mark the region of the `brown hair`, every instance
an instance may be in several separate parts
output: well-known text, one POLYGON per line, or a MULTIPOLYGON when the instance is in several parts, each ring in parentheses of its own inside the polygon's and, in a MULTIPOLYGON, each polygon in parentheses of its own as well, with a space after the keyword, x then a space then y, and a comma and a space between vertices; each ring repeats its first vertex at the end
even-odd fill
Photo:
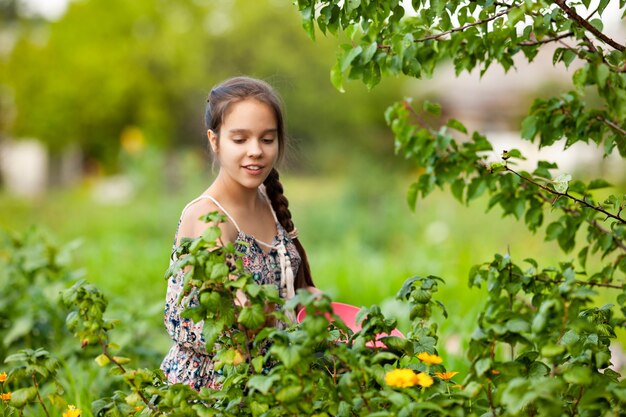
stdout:
MULTIPOLYGON (((278 144, 279 149, 278 160, 284 155, 286 137, 282 109, 282 104, 280 98, 269 84, 264 81, 244 76, 229 79, 214 87, 209 94, 205 114, 205 122, 207 128, 218 134, 225 117, 232 104, 252 98, 268 105, 272 108, 276 119, 278 144)), ((283 187, 279 179, 278 172, 274 167, 264 182, 267 194, 279 222, 288 233, 295 229, 289 208, 289 203, 283 192, 283 187)), ((314 285, 306 253, 298 238, 294 238, 293 241, 300 255, 302 261, 297 272, 294 285, 296 289, 314 285)))

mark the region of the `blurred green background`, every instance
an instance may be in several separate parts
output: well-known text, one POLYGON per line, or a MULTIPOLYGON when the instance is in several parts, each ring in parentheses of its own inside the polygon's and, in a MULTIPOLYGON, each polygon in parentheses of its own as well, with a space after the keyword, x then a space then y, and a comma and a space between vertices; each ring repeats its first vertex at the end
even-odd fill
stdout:
MULTIPOLYGON (((214 174, 206 149, 203 119, 205 97, 212 86, 225 78, 243 73, 269 80, 284 98, 292 149, 282 169, 286 194, 308 255, 316 284, 338 301, 362 305, 379 304, 406 326, 405 310, 392 299, 404 280, 414 275, 437 275, 447 281, 438 298, 447 306, 450 318, 441 320, 441 354, 452 362, 450 369, 463 369, 463 346, 472 331, 485 289, 467 289, 467 275, 471 265, 492 260, 492 254, 509 252, 516 260, 534 256, 543 266, 575 258, 561 254, 554 243, 544 243, 542 234, 534 235, 512 219, 500 219, 497 212, 485 214, 487 202, 483 199, 467 208, 442 191, 418 203, 415 212, 410 212, 404 195, 419 171, 393 153, 393 139, 383 121, 384 108, 407 94, 419 98, 420 84, 391 78, 369 93, 358 83, 349 83, 346 94, 335 91, 329 81, 329 70, 335 59, 337 42, 321 35, 312 43, 301 28, 298 12, 289 2, 274 0, 243 1, 159 0, 86 0, 70 2, 65 13, 53 19, 42 17, 17 0, 0 0, 0 139, 6 163, 8 145, 35 139, 46 149, 45 188, 33 193, 17 193, 9 185, 9 174, 4 173, 0 195, 0 229, 16 234, 37 226, 57 242, 81 241, 75 252, 75 266, 85 269, 86 278, 101 288, 111 301, 111 315, 128 318, 119 336, 131 343, 133 334, 142 334, 159 356, 170 347, 161 321, 166 285, 164 278, 180 209, 209 185, 214 174)), ((509 122, 515 126, 527 109, 522 106, 509 122)), ((35 169, 27 164, 20 167, 24 176, 35 169)))

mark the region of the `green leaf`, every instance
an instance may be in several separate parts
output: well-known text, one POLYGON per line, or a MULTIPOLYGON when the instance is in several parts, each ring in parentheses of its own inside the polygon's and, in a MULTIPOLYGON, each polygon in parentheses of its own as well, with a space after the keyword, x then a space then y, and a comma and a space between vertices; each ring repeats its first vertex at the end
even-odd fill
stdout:
POLYGON ((446 124, 446 126, 459 131, 466 134, 468 133, 467 128, 459 121, 455 119, 450 119, 446 124))
POLYGON ((484 193, 487 187, 486 181, 484 178, 474 177, 470 183, 467 189, 467 193, 466 200, 468 203, 472 200, 479 197, 484 193))
POLYGON ((268 376, 260 375, 254 375, 248 380, 247 385, 250 389, 256 390, 264 394, 268 394, 270 390, 274 383, 280 380, 280 376, 276 374, 268 376))
POLYGON ((605 188, 613 186, 609 182, 603 179, 593 179, 589 184, 587 189, 590 190, 605 188))
POLYGON ((338 60, 332 68, 331 67, 330 77, 332 85, 336 88, 339 92, 344 93, 345 91, 343 87, 343 73, 341 69, 341 64, 338 60))
POLYGON ((34 400, 37 394, 37 389, 34 387, 30 387, 26 388, 18 389, 12 392, 10 403, 13 407, 22 408, 26 406, 26 404, 34 400))
POLYGON ((514 319, 509 321, 508 321, 505 326, 508 331, 515 333, 524 333, 530 331, 530 326, 528 322, 524 320, 520 319, 514 319))
POLYGON ((415 211, 416 205, 417 196, 419 191, 419 183, 415 182, 410 185, 408 190, 407 193, 407 202, 409 206, 412 211, 415 211))
POLYGON ((221 235, 221 231, 219 227, 213 226, 208 228, 203 232, 202 239, 207 242, 216 242, 221 235))
POLYGON ((598 14, 601 16, 604 11, 609 3, 611 1, 609 0, 600 0, 598 7, 598 14))
POLYGON ((572 178, 571 175, 567 174, 562 174, 553 180, 554 187, 557 192, 562 194, 566 192, 568 188, 569 184, 569 182, 572 178))
POLYGON ((357 57, 361 54, 362 50, 362 46, 357 46, 357 47, 350 49, 341 59, 341 64, 340 68, 342 73, 346 71, 352 63, 356 57, 357 57))
POLYGON ((563 377, 568 383, 582 385, 587 385, 591 384, 592 380, 592 374, 591 369, 587 367, 577 366, 573 366, 564 373, 563 377))
POLYGON ((196 412, 198 417, 212 417, 218 414, 218 410, 215 409, 202 404, 194 404, 191 408, 196 412))
POLYGON ((463 194, 465 187, 465 182, 463 178, 458 178, 452 183, 451 187, 451 191, 453 195, 458 201, 462 203, 463 201, 463 194))
POLYGON ((261 373, 263 369, 263 356, 257 356, 251 360, 251 363, 256 373, 261 373))
POLYGON ((427 100, 426 99, 423 103, 423 107, 424 111, 425 111, 436 116, 440 116, 441 114, 441 105, 438 103, 434 103, 427 100))
POLYGON ((610 70, 608 66, 604 64, 600 64, 597 68, 596 76, 596 80, 597 84, 600 88, 604 88, 606 86, 606 82, 609 76, 610 72, 610 70))
POLYGON ((524 139, 532 141, 535 136, 537 132, 537 117, 533 115, 527 117, 522 121, 521 135, 524 139))
POLYGON ((482 358, 476 362, 475 367, 476 372, 477 376, 481 376, 482 375, 489 370, 492 364, 492 362, 491 358, 482 358))
POLYGON ((265 315, 264 310, 262 306, 258 304, 253 305, 244 307, 241 311, 239 315, 238 322, 245 326, 246 328, 254 330, 258 329, 265 321, 265 315))
POLYGON ((252 401, 250 404, 250 408, 252 412, 253 417, 261 416, 269 410, 269 404, 257 402, 258 401, 252 401))
POLYGON ((103 367, 107 365, 110 361, 108 357, 102 353, 95 358, 95 362, 99 365, 97 366, 103 367))
POLYGON ((300 394, 302 391, 302 387, 298 385, 288 386, 283 388, 276 393, 276 398, 279 402, 288 403, 292 402, 298 399, 300 394))
POLYGON ((551 358, 562 354, 565 352, 565 346, 561 345, 547 344, 541 348, 541 355, 547 358, 551 358))
POLYGON ((301 356, 299 352, 299 348, 296 346, 284 347, 286 346, 277 346, 275 345, 270 348, 270 352, 278 357, 280 361, 284 364, 286 368, 290 369, 300 362, 301 356))

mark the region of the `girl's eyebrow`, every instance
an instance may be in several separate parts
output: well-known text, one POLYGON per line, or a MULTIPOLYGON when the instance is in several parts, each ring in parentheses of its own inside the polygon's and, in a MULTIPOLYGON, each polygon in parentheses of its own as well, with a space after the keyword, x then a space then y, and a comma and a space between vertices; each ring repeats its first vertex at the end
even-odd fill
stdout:
MULTIPOLYGON (((238 129, 233 129, 229 130, 230 135, 235 134, 248 134, 253 133, 250 131, 252 130, 240 128, 242 129, 236 128, 238 129)), ((277 129, 275 128, 271 128, 265 130, 261 132, 261 136, 268 134, 277 134, 277 129)))

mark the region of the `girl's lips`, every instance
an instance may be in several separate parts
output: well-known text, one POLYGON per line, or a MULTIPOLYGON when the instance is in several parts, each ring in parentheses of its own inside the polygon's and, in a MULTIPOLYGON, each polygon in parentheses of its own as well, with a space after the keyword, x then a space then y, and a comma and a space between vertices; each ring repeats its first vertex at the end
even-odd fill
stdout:
POLYGON ((263 169, 264 167, 256 165, 250 165, 246 166, 243 166, 243 169, 250 175, 256 176, 261 174, 263 173, 263 169))

